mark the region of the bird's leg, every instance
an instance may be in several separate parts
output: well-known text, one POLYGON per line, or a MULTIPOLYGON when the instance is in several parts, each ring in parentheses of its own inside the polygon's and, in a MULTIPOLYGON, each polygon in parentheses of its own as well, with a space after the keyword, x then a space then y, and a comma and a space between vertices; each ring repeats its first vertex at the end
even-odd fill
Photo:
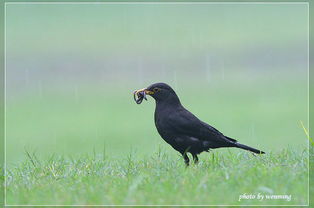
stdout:
POLYGON ((185 162, 186 166, 189 166, 189 158, 186 152, 182 154, 185 162))
POLYGON ((198 156, 196 154, 192 154, 195 165, 196 164, 199 162, 198 156))

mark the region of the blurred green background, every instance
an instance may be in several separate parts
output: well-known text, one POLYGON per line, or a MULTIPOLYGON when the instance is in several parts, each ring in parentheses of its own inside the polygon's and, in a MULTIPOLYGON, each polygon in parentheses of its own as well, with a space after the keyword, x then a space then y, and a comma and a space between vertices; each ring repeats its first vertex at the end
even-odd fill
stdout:
MULTIPOLYGON (((236 139, 243 143, 268 151, 277 151, 288 146, 299 149, 304 148, 308 142, 300 123, 308 124, 308 4, 135 4, 7 4, 6 9, 6 151, 7 165, 13 165, 25 159, 25 150, 32 151, 43 157, 53 154, 73 156, 95 152, 100 154, 104 151, 114 157, 124 157, 132 150, 139 156, 151 155, 160 146, 171 154, 178 154, 161 139, 155 129, 153 120, 154 102, 151 98, 137 106, 133 100, 132 91, 155 82, 166 82, 176 90, 184 106, 204 121, 214 126, 225 134, 236 139)), ((207 153, 201 157, 210 157, 207 153)))

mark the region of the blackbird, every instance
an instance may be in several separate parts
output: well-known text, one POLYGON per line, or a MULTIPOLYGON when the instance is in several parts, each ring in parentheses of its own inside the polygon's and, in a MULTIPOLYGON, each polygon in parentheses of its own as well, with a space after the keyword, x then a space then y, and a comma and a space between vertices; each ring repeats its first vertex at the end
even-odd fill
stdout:
POLYGON ((257 154, 264 154, 264 152, 254 148, 239 143, 234 139, 226 136, 213 127, 202 121, 183 107, 175 91, 168 85, 164 83, 155 83, 146 88, 135 91, 134 94, 140 96, 141 100, 145 97, 146 99, 146 94, 154 98, 156 102, 156 106, 154 116, 155 125, 160 136, 176 150, 182 154, 186 165, 189 165, 189 158, 187 154, 188 152, 192 154, 194 162, 198 162, 198 155, 204 151, 208 152, 211 149, 226 147, 235 147, 250 151, 257 154))

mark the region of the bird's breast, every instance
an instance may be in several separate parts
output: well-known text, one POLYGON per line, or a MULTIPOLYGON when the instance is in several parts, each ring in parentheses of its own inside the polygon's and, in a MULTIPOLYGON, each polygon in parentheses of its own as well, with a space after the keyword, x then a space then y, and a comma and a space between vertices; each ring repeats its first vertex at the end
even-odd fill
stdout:
POLYGON ((161 137, 169 143, 173 138, 173 124, 171 124, 170 113, 172 112, 168 112, 162 111, 164 112, 155 112, 155 125, 157 129, 157 130, 161 137))

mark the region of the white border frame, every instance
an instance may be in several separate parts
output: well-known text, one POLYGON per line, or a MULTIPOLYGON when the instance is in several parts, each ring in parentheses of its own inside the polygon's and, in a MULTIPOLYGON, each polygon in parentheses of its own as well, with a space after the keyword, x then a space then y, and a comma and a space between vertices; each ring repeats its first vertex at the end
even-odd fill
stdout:
POLYGON ((148 205, 110 205, 84 205, 80 204, 68 205, 51 205, 47 204, 37 205, 25 205, 21 204, 17 205, 13 205, 7 204, 6 197, 6 189, 7 185, 6 180, 6 172, 7 168, 6 163, 6 11, 7 5, 18 4, 49 4, 53 5, 58 4, 69 4, 67 5, 76 4, 106 4, 110 5, 114 4, 119 5, 132 5, 136 4, 153 5, 174 5, 179 4, 184 5, 188 5, 215 4, 288 4, 307 5, 308 25, 308 30, 307 43, 308 41, 307 56, 308 62, 307 66, 308 70, 308 84, 307 82, 308 90, 308 117, 307 128, 309 129, 310 124, 309 113, 309 103, 310 99, 309 95, 310 91, 309 87, 310 79, 309 69, 310 55, 310 11, 309 2, 135 2, 137 1, 131 2, 56 2, 50 1, 52 2, 4 2, 4 207, 8 206, 17 207, 23 206, 27 207, 50 206, 57 206, 55 207, 63 206, 67 207, 71 206, 75 206, 82 207, 80 206, 88 207, 115 206, 120 207, 124 206, 128 207, 130 206, 134 207, 157 206, 163 207, 180 206, 185 207, 190 206, 201 207, 216 206, 221 207, 219 206, 237 207, 241 206, 268 207, 295 206, 310 206, 310 181, 309 176, 310 172, 309 159, 309 148, 310 142, 308 139, 308 200, 307 198, 308 204, 304 205, 247 205, 148 205))

